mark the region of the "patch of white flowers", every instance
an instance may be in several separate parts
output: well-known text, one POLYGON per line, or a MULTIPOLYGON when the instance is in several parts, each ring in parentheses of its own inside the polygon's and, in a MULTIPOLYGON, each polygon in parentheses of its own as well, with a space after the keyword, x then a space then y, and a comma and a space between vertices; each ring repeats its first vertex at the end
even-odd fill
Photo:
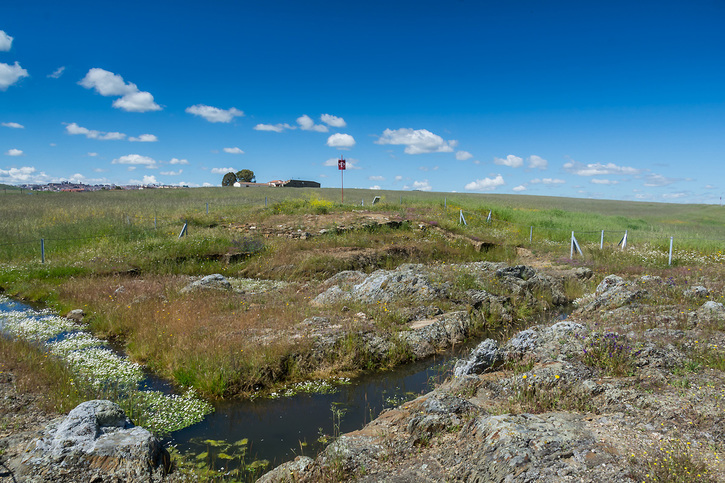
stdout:
POLYGON ((350 384, 350 378, 342 378, 324 380, 304 381, 286 386, 278 391, 270 393, 268 397, 272 399, 275 399, 283 397, 291 397, 301 393, 324 394, 331 394, 337 392, 339 385, 343 385, 350 384))
MULTIPOLYGON (((167 434, 199 422, 208 414, 213 411, 213 407, 190 390, 182 395, 170 395, 157 391, 139 391, 138 387, 144 378, 143 367, 109 349, 104 341, 80 330, 81 326, 73 321, 50 314, 46 311, 41 312, 30 310, 0 312, 0 330, 17 338, 41 344, 52 354, 63 359, 75 374, 99 391, 114 388, 121 399, 117 402, 139 415, 137 422, 156 434, 167 434)), ((0 296, 0 303, 10 306, 12 302, 6 297, 0 296)))

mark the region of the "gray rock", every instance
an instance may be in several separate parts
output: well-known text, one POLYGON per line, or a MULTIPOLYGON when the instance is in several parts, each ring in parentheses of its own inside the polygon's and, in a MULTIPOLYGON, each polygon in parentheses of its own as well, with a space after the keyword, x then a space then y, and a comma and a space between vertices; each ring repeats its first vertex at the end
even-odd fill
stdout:
POLYGON ((707 301, 697 310, 697 314, 700 319, 709 320, 715 319, 716 320, 721 319, 725 319, 725 308, 722 303, 711 301, 707 301))
POLYGON ((308 469, 314 462, 312 458, 305 456, 298 456, 292 461, 287 462, 277 467, 265 474, 256 481, 256 483, 284 483, 297 481, 308 469))
POLYGON ((73 320, 77 322, 82 322, 83 319, 85 315, 85 313, 83 309, 75 309, 73 310, 72 310, 66 314, 66 318, 73 320))
POLYGON ((697 298, 704 298, 708 296, 710 292, 706 287, 702 286, 693 286, 688 289, 684 291, 684 295, 688 297, 697 298))
POLYGON ((403 264, 395 270, 379 270, 374 272, 361 283, 354 286, 352 292, 354 298, 368 303, 387 302, 400 298, 407 297, 422 301, 428 301, 444 297, 449 293, 445 285, 432 282, 423 265, 403 264))
POLYGON ((401 341, 405 343, 414 355, 419 359, 430 356, 443 349, 464 341, 468 334, 471 322, 468 312, 464 311, 457 311, 443 314, 432 319, 412 322, 410 326, 411 330, 399 332, 398 336, 401 341))
POLYGON ((201 279, 193 282, 189 284, 180 291, 183 293, 189 292, 198 289, 211 289, 231 291, 233 288, 230 282, 221 274, 213 274, 204 277, 201 279))
POLYGON ((616 275, 609 275, 603 279, 596 289, 595 293, 576 300, 575 303, 581 312, 588 312, 603 309, 614 309, 631 303, 638 299, 647 296, 647 291, 639 289, 633 284, 616 275))
POLYGON ((480 373, 488 369, 493 367, 503 361, 503 356, 496 341, 492 339, 486 339, 475 348, 467 359, 459 360, 456 364, 453 371, 455 377, 461 377, 470 374, 480 373))
POLYGON ((351 292, 342 290, 338 285, 334 285, 321 293, 311 301, 311 305, 320 306, 336 303, 342 301, 346 301, 351 299, 351 292))
POLYGON ((65 419, 50 425, 41 433, 41 437, 32 442, 23 457, 20 466, 20 474, 29 482, 55 481, 62 467, 64 475, 69 471, 77 476, 77 481, 90 481, 96 478, 127 481, 158 481, 170 468, 169 455, 157 439, 146 429, 134 426, 117 404, 106 400, 92 400, 81 404, 71 411, 65 419))

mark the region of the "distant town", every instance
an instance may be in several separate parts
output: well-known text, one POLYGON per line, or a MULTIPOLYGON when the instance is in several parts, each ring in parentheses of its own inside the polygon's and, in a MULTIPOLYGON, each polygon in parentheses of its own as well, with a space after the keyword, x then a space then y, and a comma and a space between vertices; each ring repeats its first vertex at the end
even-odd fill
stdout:
MULTIPOLYGON (((32 191, 59 192, 80 192, 110 190, 132 190, 155 189, 176 189, 189 188, 189 186, 150 184, 152 185, 127 185, 105 184, 89 185, 81 183, 65 182, 41 184, 28 184, 18 185, 17 188, 32 191)), ((309 187, 318 188, 321 186, 319 182, 300 180, 276 180, 265 183, 245 182, 238 182, 234 183, 233 187, 309 187)))

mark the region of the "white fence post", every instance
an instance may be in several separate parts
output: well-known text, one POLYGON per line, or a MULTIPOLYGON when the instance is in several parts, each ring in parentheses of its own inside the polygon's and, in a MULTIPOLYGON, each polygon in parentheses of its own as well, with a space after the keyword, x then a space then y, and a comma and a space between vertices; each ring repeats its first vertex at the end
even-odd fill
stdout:
POLYGON ((463 210, 461 208, 460 212, 460 216, 459 221, 460 224, 467 225, 467 223, 463 214, 463 210))
POLYGON ((669 252, 669 256, 668 265, 671 265, 672 263, 673 245, 673 236, 671 236, 670 239, 669 252))
POLYGON ((491 223, 492 215, 492 211, 490 210, 487 217, 486 221, 487 223, 491 223))
POLYGON ((583 253, 574 235, 574 231, 572 231, 571 239, 571 243, 570 258, 574 259, 573 258, 575 248, 581 257, 582 255, 583 257, 583 253))
POLYGON ((622 250, 626 249, 627 241, 628 230, 625 230, 625 233, 623 237, 620 241, 618 245, 621 245, 622 250))
POLYGON ((41 263, 45 264, 45 253, 44 240, 45 239, 41 238, 41 263))
POLYGON ((604 249, 603 248, 604 236, 604 230, 601 231, 600 246, 600 250, 604 249))
POLYGON ((179 239, 186 235, 188 222, 185 222, 178 236, 179 239))
POLYGON ((534 226, 530 226, 530 233, 529 242, 532 243, 533 227, 534 226))

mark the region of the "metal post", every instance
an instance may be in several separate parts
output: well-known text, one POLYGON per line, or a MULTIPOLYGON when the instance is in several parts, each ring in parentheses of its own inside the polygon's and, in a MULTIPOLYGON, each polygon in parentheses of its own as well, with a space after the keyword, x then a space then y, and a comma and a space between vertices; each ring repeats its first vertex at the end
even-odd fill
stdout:
POLYGON ((265 207, 267 207, 267 198, 265 195, 265 207))
POLYGON ((530 229, 530 236, 529 241, 531 244, 532 240, 533 230, 533 226, 531 226, 530 229))
POLYGON ((444 197, 444 209, 448 210, 447 209, 447 197, 444 197))
POLYGON ((41 263, 45 263, 45 255, 44 240, 45 239, 41 238, 41 263))
POLYGON ((206 213, 208 216, 209 212, 209 204, 207 201, 206 206, 206 213))
POLYGON ((604 230, 601 231, 600 246, 600 250, 604 249, 603 248, 604 234, 604 230))
POLYGON ((574 249, 574 231, 572 231, 571 235, 570 254, 570 259, 573 259, 574 249))
POLYGON ((672 263, 673 244, 673 236, 670 237, 669 256, 668 265, 671 265, 672 263))
POLYGON ((181 232, 180 232, 178 237, 179 239, 186 235, 187 229, 187 222, 185 222, 182 228, 181 232))
POLYGON ((154 221, 154 228, 156 231, 157 227, 157 215, 155 212, 154 221))

